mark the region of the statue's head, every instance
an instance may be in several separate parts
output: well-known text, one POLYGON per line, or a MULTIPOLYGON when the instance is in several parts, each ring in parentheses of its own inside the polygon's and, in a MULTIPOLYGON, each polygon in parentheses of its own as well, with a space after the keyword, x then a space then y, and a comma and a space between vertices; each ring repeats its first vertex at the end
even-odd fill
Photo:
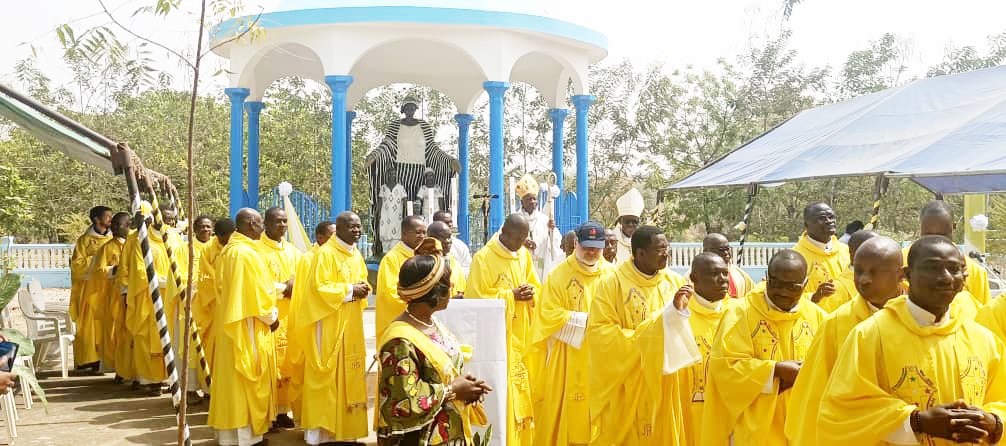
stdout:
POLYGON ((389 188, 393 188, 398 182, 398 176, 397 169, 391 167, 385 171, 384 178, 384 184, 388 186, 389 188))
POLYGON ((419 101, 415 98, 410 96, 405 99, 401 108, 401 112, 407 117, 410 118, 414 117, 415 114, 419 107, 418 108, 419 101))

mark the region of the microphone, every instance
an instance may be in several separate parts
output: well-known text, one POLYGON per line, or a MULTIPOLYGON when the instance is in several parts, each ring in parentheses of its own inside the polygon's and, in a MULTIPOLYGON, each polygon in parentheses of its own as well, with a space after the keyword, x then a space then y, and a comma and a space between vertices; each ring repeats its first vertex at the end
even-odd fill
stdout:
POLYGON ((472 196, 473 199, 492 199, 499 198, 499 195, 495 194, 477 194, 472 196))

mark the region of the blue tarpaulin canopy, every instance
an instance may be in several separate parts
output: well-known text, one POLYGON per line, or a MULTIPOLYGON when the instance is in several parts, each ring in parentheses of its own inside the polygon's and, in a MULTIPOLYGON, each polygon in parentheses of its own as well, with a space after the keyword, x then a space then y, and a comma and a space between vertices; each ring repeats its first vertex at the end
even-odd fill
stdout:
POLYGON ((792 118, 669 187, 679 189, 776 183, 797 180, 844 176, 884 175, 895 177, 908 177, 936 193, 963 193, 1006 192, 1006 65, 965 73, 923 79, 898 87, 803 111, 792 118))

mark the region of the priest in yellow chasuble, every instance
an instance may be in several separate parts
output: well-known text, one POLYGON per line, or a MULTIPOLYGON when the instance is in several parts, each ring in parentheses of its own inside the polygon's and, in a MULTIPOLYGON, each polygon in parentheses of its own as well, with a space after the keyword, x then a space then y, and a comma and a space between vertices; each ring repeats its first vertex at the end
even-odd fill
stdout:
MULTIPOLYGON (((150 395, 159 395, 161 382, 166 381, 164 358, 155 310, 150 294, 146 269, 140 242, 137 238, 132 244, 127 241, 128 251, 124 248, 122 261, 127 268, 120 268, 127 284, 128 293, 126 300, 126 328, 133 342, 133 363, 137 377, 141 384, 146 385, 146 392, 150 395)), ((176 312, 180 295, 185 289, 179 288, 171 269, 162 232, 152 227, 151 209, 149 203, 141 203, 141 213, 147 221, 148 244, 170 335, 174 344, 177 325, 176 312)), ((181 243, 172 246, 173 253, 177 253, 181 243)), ((185 278, 179 277, 179 281, 183 287, 185 278)), ((179 265, 179 274, 185 273, 179 265)), ((180 263, 184 257, 176 257, 180 263)), ((179 240, 176 234, 173 239, 179 240)))
POLYGON ((997 444, 1003 436, 1003 418, 1006 414, 1006 348, 990 331, 973 321, 959 316, 950 305, 963 287, 966 268, 963 256, 951 240, 941 236, 925 236, 912 245, 905 274, 910 282, 909 295, 891 299, 885 307, 853 329, 840 349, 835 366, 826 386, 817 419, 817 444, 866 446, 896 444, 950 445, 960 443, 997 444))
POLYGON ((863 229, 851 234, 846 243, 850 254, 850 265, 840 273, 840 275, 834 280, 835 290, 833 294, 823 297, 818 301, 818 305, 828 313, 834 312, 839 307, 850 300, 858 294, 854 279, 854 272, 851 264, 851 260, 855 258, 857 249, 868 239, 879 236, 875 231, 863 229))
POLYGON ((207 424, 214 429, 218 444, 246 446, 262 442, 264 433, 268 431, 276 414, 276 398, 277 370, 273 332, 279 325, 274 285, 267 265, 263 258, 260 240, 264 225, 261 215, 253 209, 243 208, 236 215, 236 230, 217 260, 216 277, 220 292, 216 308, 216 344, 209 414, 207 424))
POLYGON ((70 259, 71 287, 69 313, 77 328, 74 340, 74 362, 78 369, 88 368, 97 371, 99 367, 99 354, 98 347, 101 341, 100 313, 105 309, 91 307, 87 301, 95 302, 96 299, 85 296, 85 281, 89 278, 88 273, 97 251, 113 237, 109 230, 113 213, 110 208, 103 206, 95 206, 89 212, 91 226, 77 239, 70 259))
POLYGON ((734 298, 740 298, 745 296, 755 285, 750 276, 740 267, 736 264, 732 262, 732 252, 731 252, 728 239, 724 235, 716 233, 709 233, 703 240, 703 251, 719 255, 725 262, 728 266, 729 275, 728 278, 728 296, 734 298))
POLYGON ((333 442, 350 442, 368 435, 366 375, 366 354, 363 330, 363 314, 371 289, 367 282, 367 266, 356 245, 362 234, 362 223, 355 213, 347 211, 337 215, 335 235, 316 250, 310 270, 305 279, 311 281, 303 296, 298 296, 294 316, 294 336, 304 357, 302 387, 299 391, 301 416, 300 423, 305 431, 305 441, 312 445, 333 442))
POLYGON ((699 444, 713 446, 788 445, 784 432, 784 424, 791 388, 799 373, 812 341, 825 315, 823 310, 803 296, 807 278, 807 263, 797 251, 786 249, 774 254, 769 263, 764 287, 760 284, 733 308, 726 312, 714 338, 707 368, 705 399, 699 444))
POLYGON ((990 303, 981 309, 976 319, 976 321, 983 325, 995 334, 1001 341, 1006 342, 1006 298, 999 296, 991 301, 990 303))
MULTIPOLYGON (((955 226, 955 220, 952 207, 942 200, 933 200, 926 204, 920 212, 920 236, 937 235, 943 236, 952 240, 955 226)), ((986 270, 980 264, 969 257, 965 257, 966 269, 966 276, 963 291, 967 292, 974 301, 973 305, 969 302, 967 306, 973 306, 975 314, 981 306, 988 304, 991 298, 990 289, 986 270)), ((910 247, 905 247, 902 252, 906 260, 910 247)), ((965 300, 962 295, 956 301, 965 300)))
MULTIPOLYGON (((101 329, 99 344, 99 350, 103 369, 116 369, 115 357, 117 340, 122 334, 117 332, 117 327, 123 327, 125 309, 122 305, 119 290, 115 282, 115 270, 120 262, 123 247, 128 236, 130 217, 128 213, 120 212, 113 216, 110 227, 112 238, 102 245, 97 252, 86 275, 90 278, 84 283, 84 295, 88 297, 87 306, 98 310, 96 317, 101 329)), ((115 381, 122 382, 123 378, 117 374, 115 381)))
POLYGON ((668 243, 661 229, 651 226, 639 226, 632 236, 632 258, 616 266, 615 270, 599 280, 591 303, 587 324, 586 344, 588 349, 590 377, 589 399, 593 445, 687 445, 685 424, 687 419, 681 393, 688 391, 679 374, 687 367, 702 360, 688 322, 688 300, 693 288, 678 276, 670 276, 667 269, 668 243))
POLYGON ((703 406, 705 399, 705 385, 707 378, 706 369, 713 340, 720 321, 727 310, 741 301, 730 297, 730 271, 728 264, 719 253, 703 252, 694 258, 689 278, 695 290, 687 307, 691 315, 688 320, 698 349, 703 359, 680 373, 683 384, 683 390, 680 394, 685 408, 686 421, 684 427, 689 445, 698 444, 698 434, 701 428, 703 406))
POLYGON ((425 221, 420 215, 406 216, 401 222, 401 239, 396 245, 386 252, 379 265, 376 288, 376 304, 375 325, 377 336, 380 337, 384 330, 392 320, 404 311, 406 305, 398 298, 397 291, 398 274, 402 264, 414 255, 414 250, 426 236, 427 230, 425 221))
POLYGON ((499 233, 474 255, 465 292, 465 298, 500 299, 506 302, 506 326, 507 332, 508 376, 506 444, 512 446, 525 446, 533 444, 534 428, 534 419, 527 353, 530 345, 531 326, 535 309, 535 298, 540 294, 541 284, 534 269, 534 263, 530 253, 524 245, 529 233, 528 221, 521 214, 511 214, 506 219, 499 233))
MULTIPOLYGON (((200 260, 198 289, 194 296, 192 307, 193 319, 199 331, 202 343, 203 350, 211 372, 214 370, 214 360, 216 340, 216 328, 220 325, 214 322, 216 308, 219 301, 219 285, 216 279, 217 260, 235 230, 235 222, 228 218, 221 218, 214 223, 213 230, 214 235, 201 254, 200 260)), ((201 382, 205 382, 205 376, 200 376, 201 382)))
POLYGON ((467 285, 467 279, 465 275, 464 269, 451 251, 454 242, 452 229, 447 223, 440 221, 434 221, 429 226, 427 232, 429 236, 438 240, 441 244, 445 256, 449 259, 451 276, 450 278, 455 294, 452 298, 462 296, 467 285))
POLYGON ((298 325, 296 321, 297 316, 301 312, 300 307, 304 301, 312 296, 315 281, 311 278, 311 271, 312 263, 317 252, 335 233, 336 227, 335 223, 330 221, 323 221, 315 226, 315 237, 316 243, 311 246, 308 252, 299 257, 295 270, 295 276, 301 279, 294 282, 294 288, 290 306, 290 313, 287 321, 288 327, 288 345, 284 362, 280 364, 281 376, 289 377, 287 394, 295 417, 299 417, 301 412, 301 397, 303 388, 304 366, 304 344, 306 340, 295 329, 298 325))
POLYGON ((535 445, 584 445, 590 442, 589 385, 590 367, 584 338, 590 304, 598 281, 614 267, 601 258, 605 243, 605 229, 600 223, 589 221, 576 228, 577 245, 574 253, 553 269, 544 285, 541 296, 536 305, 536 312, 531 331, 529 359, 535 419, 535 445))
POLYGON ((887 302, 901 294, 902 264, 900 246, 893 240, 866 230, 861 230, 854 233, 849 241, 850 249, 855 252, 853 265, 856 293, 849 302, 842 305, 825 319, 816 335, 791 392, 785 426, 786 436, 792 445, 817 445, 817 419, 821 399, 837 358, 839 349, 852 329, 885 306, 887 302), (872 234, 864 241, 865 234, 872 234))
POLYGON ((114 311, 118 313, 115 317, 117 321, 115 330, 119 333, 115 346, 114 361, 116 365, 116 375, 124 380, 132 381, 134 385, 139 385, 138 376, 135 369, 134 346, 135 340, 127 327, 127 300, 129 292, 128 286, 129 272, 132 268, 133 254, 138 242, 137 228, 142 218, 142 214, 138 212, 130 221, 130 229, 123 246, 113 280, 113 287, 116 293, 115 307, 114 311))
MULTIPOLYGON (((293 244, 285 240, 288 224, 286 213, 282 208, 272 207, 266 210, 264 217, 265 230, 261 238, 263 256, 276 292, 279 321, 279 327, 274 333, 276 348, 277 367, 284 363, 288 342, 288 334, 287 319, 290 313, 291 299, 294 288, 294 274, 296 265, 301 253, 293 244)), ((288 396, 290 382, 289 377, 280 375, 277 389, 278 413, 274 426, 278 428, 293 428, 295 424, 288 414, 291 409, 291 403, 288 396)))
POLYGON ((802 255, 807 265, 807 283, 805 291, 810 295, 813 302, 818 303, 823 299, 832 295, 836 292, 835 282, 842 272, 850 265, 851 261, 847 245, 838 241, 835 236, 836 230, 836 214, 828 204, 818 202, 808 205, 803 212, 805 231, 800 237, 793 249, 802 255))

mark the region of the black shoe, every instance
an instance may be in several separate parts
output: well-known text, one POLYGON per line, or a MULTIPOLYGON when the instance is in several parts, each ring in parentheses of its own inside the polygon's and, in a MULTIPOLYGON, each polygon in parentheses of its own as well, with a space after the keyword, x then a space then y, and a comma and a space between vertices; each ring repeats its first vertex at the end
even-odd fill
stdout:
POLYGON ((135 381, 132 381, 130 388, 135 391, 135 390, 139 390, 141 386, 139 382, 140 381, 133 380, 135 381))
POLYGON ((157 384, 151 384, 141 387, 141 393, 146 396, 156 397, 161 395, 161 386, 158 382, 157 384))
POLYGON ((294 421, 285 413, 280 413, 276 418, 273 423, 273 428, 284 429, 290 429, 296 426, 294 421))
POLYGON ((199 406, 204 402, 204 398, 200 397, 197 392, 188 392, 186 400, 188 402, 186 403, 187 407, 199 406))
POLYGON ((113 382, 115 384, 123 384, 124 382, 124 378, 118 375, 115 375, 113 382))

